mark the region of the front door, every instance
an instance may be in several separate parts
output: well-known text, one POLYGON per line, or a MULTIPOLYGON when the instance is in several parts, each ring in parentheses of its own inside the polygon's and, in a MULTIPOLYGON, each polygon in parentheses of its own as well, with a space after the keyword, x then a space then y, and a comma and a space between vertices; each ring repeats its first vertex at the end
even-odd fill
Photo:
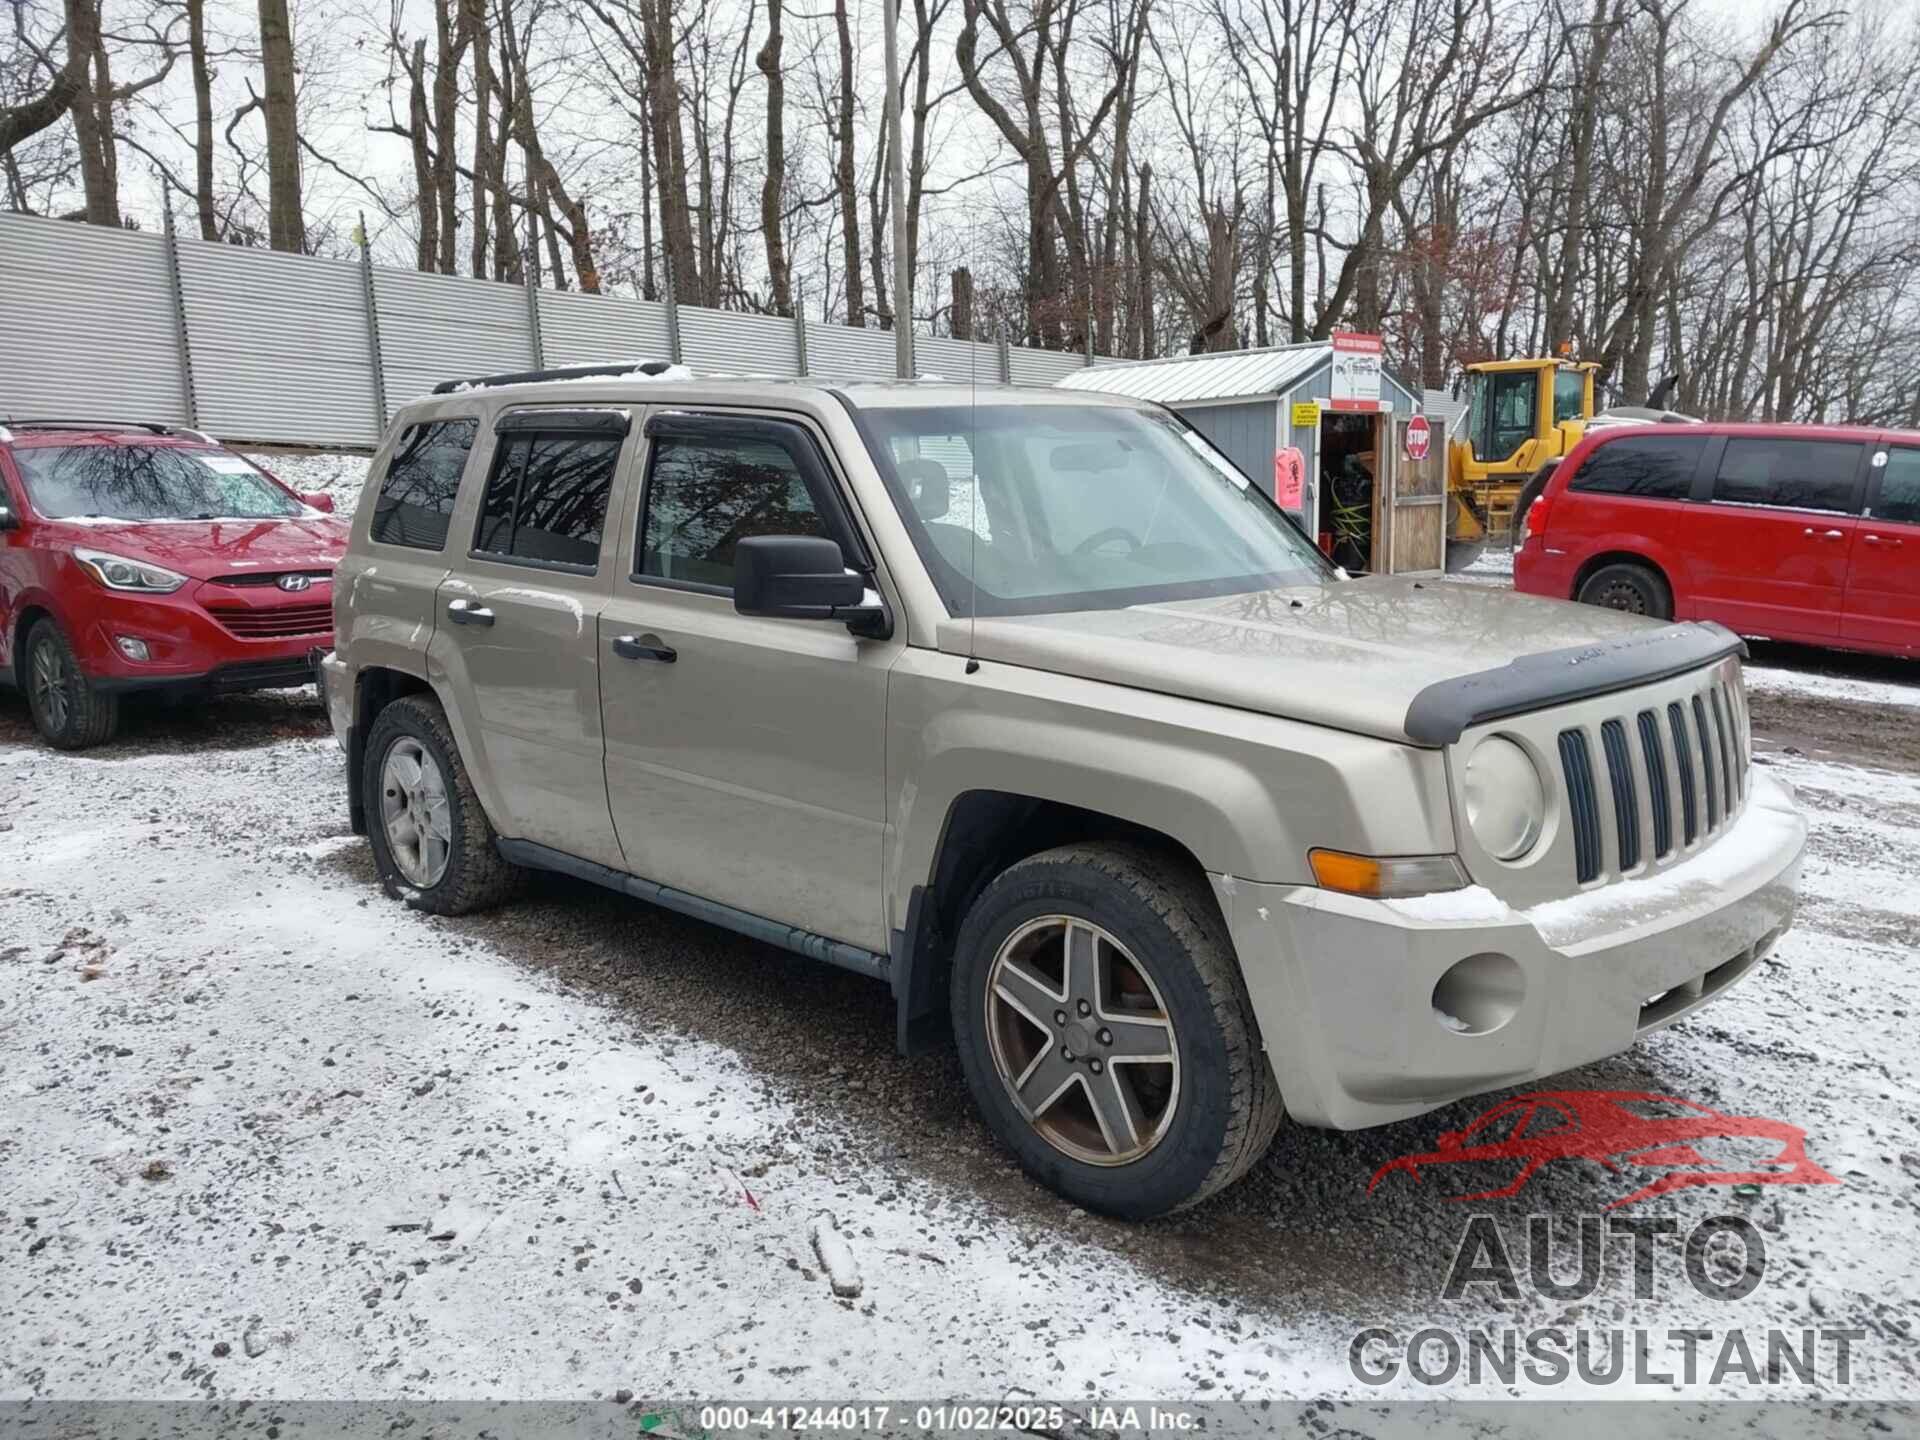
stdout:
POLYGON ((456 574, 441 583, 432 653, 470 727, 469 738, 501 813, 492 816, 500 833, 616 868, 622 861, 606 798, 596 628, 609 591, 613 544, 605 538, 607 512, 629 445, 630 412, 620 406, 570 410, 528 407, 504 412, 496 425, 495 446, 473 533, 458 540, 468 551, 456 574))
POLYGON ((859 548, 821 440, 798 420, 762 415, 675 412, 651 423, 645 486, 622 530, 635 538, 599 624, 608 793, 628 871, 647 879, 871 951, 887 950, 882 887, 887 676, 901 643, 856 638, 843 623, 747 617, 732 608, 733 549, 739 539, 756 535, 814 535, 837 539, 853 564, 859 548))
POLYGON ((1736 436, 1726 440, 1711 481, 1711 503, 1689 512, 1688 521, 1698 529, 1686 545, 1693 564, 1695 603, 1690 613, 1722 622, 1742 634, 1817 641, 1837 639, 1850 550, 1858 520, 1860 486, 1864 477, 1867 448, 1858 442, 1761 436, 1736 436))
POLYGON ((1920 447, 1890 444, 1876 454, 1867 508, 1854 539, 1842 621, 1842 639, 1920 655, 1920 447))
POLYGON ((1434 574, 1444 570, 1446 533, 1445 454, 1446 437, 1438 426, 1428 424, 1421 442, 1421 458, 1414 460, 1409 449, 1410 417, 1393 417, 1388 422, 1389 435, 1383 472, 1388 478, 1389 511, 1386 519, 1387 555, 1383 568, 1391 573, 1434 574))

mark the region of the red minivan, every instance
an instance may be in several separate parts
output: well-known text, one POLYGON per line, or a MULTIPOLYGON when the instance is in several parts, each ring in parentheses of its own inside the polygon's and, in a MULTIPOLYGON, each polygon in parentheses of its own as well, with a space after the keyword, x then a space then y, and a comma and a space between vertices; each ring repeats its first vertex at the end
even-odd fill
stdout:
POLYGON ((1525 512, 1514 568, 1516 590, 1667 618, 1715 620, 1743 635, 1903 656, 1920 656, 1920 433, 1861 428, 1782 425, 1687 424, 1608 427, 1590 432, 1557 468, 1525 512))
POLYGON ((157 424, 13 420, 0 425, 0 677, 25 690, 34 723, 48 743, 70 750, 101 743, 115 732, 119 697, 135 691, 190 695, 298 686, 313 681, 310 655, 331 646, 331 579, 348 534, 325 494, 298 495, 264 470, 197 431, 157 424))

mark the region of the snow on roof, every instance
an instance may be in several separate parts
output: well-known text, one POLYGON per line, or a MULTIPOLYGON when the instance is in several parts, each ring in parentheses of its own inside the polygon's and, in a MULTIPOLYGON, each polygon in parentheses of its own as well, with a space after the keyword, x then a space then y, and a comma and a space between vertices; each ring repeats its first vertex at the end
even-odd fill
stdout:
POLYGON ((1168 403, 1275 395, 1286 392, 1330 360, 1332 351, 1327 341, 1296 345, 1189 356, 1166 360, 1102 364, 1072 372, 1057 382, 1057 388, 1097 391, 1168 403))

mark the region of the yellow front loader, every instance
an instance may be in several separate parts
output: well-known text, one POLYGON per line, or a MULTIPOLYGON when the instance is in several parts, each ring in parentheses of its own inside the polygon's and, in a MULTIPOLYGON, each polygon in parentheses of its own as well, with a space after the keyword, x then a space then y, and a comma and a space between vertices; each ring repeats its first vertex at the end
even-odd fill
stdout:
POLYGON ((1449 519, 1447 569, 1463 570, 1481 555, 1490 536, 1510 536, 1514 513, 1526 483, 1561 459, 1577 444, 1595 413, 1595 363, 1538 358, 1480 362, 1466 367, 1468 409, 1448 447, 1449 519))

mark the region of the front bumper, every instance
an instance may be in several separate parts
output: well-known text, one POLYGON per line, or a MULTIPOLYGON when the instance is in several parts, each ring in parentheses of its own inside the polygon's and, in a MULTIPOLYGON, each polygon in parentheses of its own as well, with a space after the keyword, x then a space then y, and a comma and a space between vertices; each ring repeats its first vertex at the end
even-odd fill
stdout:
POLYGON ((1454 1100, 1573 1068, 1621 1052, 1642 1036, 1711 1001, 1753 968, 1792 922, 1807 827, 1786 789, 1756 769, 1742 817, 1697 857, 1648 879, 1625 879, 1575 898, 1515 912, 1483 890, 1397 902, 1368 900, 1307 886, 1264 885, 1213 876, 1265 1044, 1290 1113, 1304 1124, 1353 1130, 1411 1117, 1454 1100))
MULTIPOLYGON (((73 604, 64 618, 83 671, 99 689, 118 691, 222 692, 295 686, 312 683, 310 654, 332 645, 330 612, 317 628, 282 634, 236 633, 194 598, 211 590, 240 595, 253 606, 250 613, 271 615, 277 607, 257 601, 251 591, 231 590, 201 582, 169 595, 108 594, 95 589, 87 593, 85 605, 73 604), (130 660, 117 646, 119 636, 140 640, 147 648, 148 660, 130 660)), ((310 614, 330 605, 330 586, 316 583, 302 608, 310 614)))
POLYGON ((92 688, 104 693, 157 695, 162 697, 189 698, 246 693, 263 690, 300 688, 314 682, 316 675, 305 654, 271 659, 224 664, 202 673, 152 675, 144 674, 96 677, 91 680, 92 688))

